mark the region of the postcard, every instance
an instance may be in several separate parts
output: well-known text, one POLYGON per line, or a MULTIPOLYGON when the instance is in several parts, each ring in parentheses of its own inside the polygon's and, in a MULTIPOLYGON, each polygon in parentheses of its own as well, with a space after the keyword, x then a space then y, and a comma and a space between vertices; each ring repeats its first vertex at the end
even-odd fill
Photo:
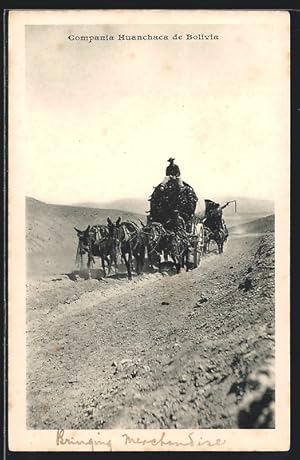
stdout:
POLYGON ((9 167, 8 316, 8 398, 9 450, 23 451, 285 451, 290 445, 289 215, 290 191, 290 26, 289 13, 281 11, 63 10, 10 10, 8 23, 9 167))

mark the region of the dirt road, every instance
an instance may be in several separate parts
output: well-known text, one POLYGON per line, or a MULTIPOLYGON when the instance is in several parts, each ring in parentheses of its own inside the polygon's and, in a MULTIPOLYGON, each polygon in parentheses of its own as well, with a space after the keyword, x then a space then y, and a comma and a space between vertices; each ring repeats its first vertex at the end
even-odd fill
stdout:
POLYGON ((28 427, 41 429, 153 428, 237 428, 237 407, 244 394, 249 373, 263 365, 268 358, 273 356, 274 340, 274 235, 247 235, 230 238, 223 255, 210 255, 204 258, 199 268, 179 275, 146 274, 130 282, 126 279, 88 280, 72 281, 66 276, 30 280, 27 287, 27 371, 28 427))

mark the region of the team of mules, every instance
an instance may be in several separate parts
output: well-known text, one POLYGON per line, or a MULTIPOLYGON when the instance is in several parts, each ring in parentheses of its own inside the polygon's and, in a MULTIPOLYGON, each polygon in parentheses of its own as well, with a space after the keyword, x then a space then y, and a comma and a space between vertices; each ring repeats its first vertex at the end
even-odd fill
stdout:
POLYGON ((222 233, 208 232, 201 223, 195 223, 193 234, 185 232, 174 232, 165 229, 162 224, 153 222, 139 225, 131 221, 122 221, 120 216, 115 223, 107 217, 107 225, 99 225, 89 226, 84 230, 75 229, 78 237, 78 243, 76 259, 76 263, 80 264, 80 270, 84 271, 84 254, 87 258, 87 269, 88 277, 91 278, 91 268, 95 261, 95 257, 100 258, 104 278, 110 272, 113 266, 116 274, 122 261, 126 266, 128 279, 132 280, 132 271, 135 270, 138 275, 143 273, 146 255, 149 267, 161 269, 164 263, 171 261, 178 274, 183 267, 187 271, 198 266, 202 254, 208 251, 209 244, 213 239, 218 245, 219 253, 223 252, 223 245, 226 239, 222 233))

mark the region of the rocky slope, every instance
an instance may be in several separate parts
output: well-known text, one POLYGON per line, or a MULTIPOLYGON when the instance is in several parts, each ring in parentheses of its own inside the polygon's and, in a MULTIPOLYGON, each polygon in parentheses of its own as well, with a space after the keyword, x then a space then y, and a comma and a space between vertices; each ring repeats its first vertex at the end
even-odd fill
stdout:
POLYGON ((235 428, 246 424, 254 426, 267 419, 267 427, 273 427, 274 421, 271 406, 274 396, 271 383, 267 392, 268 406, 265 399, 258 406, 254 418, 251 414, 251 403, 257 395, 250 383, 274 356, 274 234, 265 235, 247 235, 230 238, 222 256, 211 254, 204 258, 198 269, 173 276, 157 274, 146 274, 128 283, 127 278, 99 280, 93 279, 72 281, 69 277, 57 275, 28 281, 27 292, 27 377, 28 427, 41 429, 70 428, 98 429, 102 428, 235 428))
POLYGON ((275 217, 274 215, 270 215, 259 219, 256 219, 250 222, 237 225, 230 228, 230 232, 233 233, 239 234, 250 233, 265 233, 274 232, 275 230, 275 217))

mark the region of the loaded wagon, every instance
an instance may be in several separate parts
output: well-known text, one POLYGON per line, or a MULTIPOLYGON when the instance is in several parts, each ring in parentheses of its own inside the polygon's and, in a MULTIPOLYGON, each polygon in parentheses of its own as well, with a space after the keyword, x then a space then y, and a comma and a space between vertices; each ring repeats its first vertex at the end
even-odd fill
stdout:
POLYGON ((159 184, 154 190, 150 198, 150 210, 148 214, 148 222, 156 222, 162 224, 163 227, 173 229, 168 226, 172 219, 175 210, 178 210, 180 216, 184 219, 186 232, 185 233, 189 241, 189 254, 193 259, 192 264, 195 269, 199 264, 204 242, 203 226, 198 218, 195 214, 196 207, 198 199, 194 190, 190 185, 185 182, 180 186, 176 178, 169 177, 168 182, 159 184))

